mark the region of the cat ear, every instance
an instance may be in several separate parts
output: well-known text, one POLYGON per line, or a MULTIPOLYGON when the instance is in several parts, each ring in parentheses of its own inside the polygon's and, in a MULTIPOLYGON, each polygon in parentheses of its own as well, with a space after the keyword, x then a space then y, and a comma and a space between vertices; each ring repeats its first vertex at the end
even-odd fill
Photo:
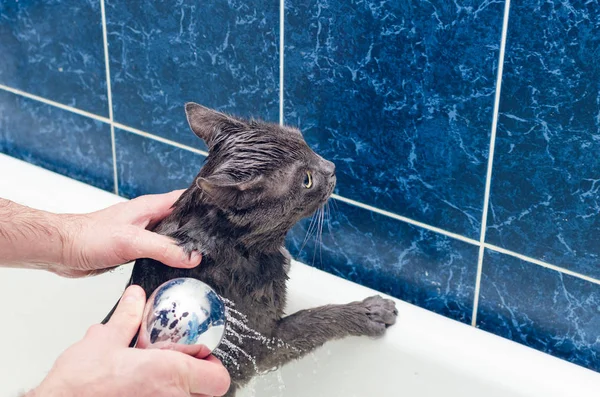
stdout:
POLYGON ((260 175, 249 180, 239 182, 234 180, 226 174, 217 174, 206 177, 199 177, 196 181, 197 186, 204 192, 223 206, 243 206, 248 205, 252 198, 261 191, 264 186, 265 178, 260 175))
POLYGON ((215 191, 219 189, 234 189, 241 192, 258 189, 262 187, 264 178, 261 175, 247 181, 238 182, 225 175, 212 175, 207 177, 198 177, 197 182, 202 189, 206 191, 215 191))
POLYGON ((227 115, 192 102, 187 102, 185 106, 186 115, 188 123, 193 132, 200 138, 204 140, 209 147, 211 146, 211 142, 219 132, 232 127, 242 127, 244 126, 242 122, 227 115))

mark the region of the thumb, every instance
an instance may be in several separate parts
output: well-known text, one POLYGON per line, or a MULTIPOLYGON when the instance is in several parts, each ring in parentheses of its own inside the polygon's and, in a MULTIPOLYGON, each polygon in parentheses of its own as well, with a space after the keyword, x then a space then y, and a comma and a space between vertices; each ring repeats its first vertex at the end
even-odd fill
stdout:
POLYGON ((106 329, 110 335, 110 338, 120 345, 128 346, 138 330, 142 319, 145 303, 145 292, 140 286, 132 285, 126 289, 111 318, 106 325, 106 329))
POLYGON ((139 236, 133 241, 137 246, 132 248, 136 253, 138 257, 151 258, 171 267, 182 268, 191 268, 196 266, 200 263, 201 257, 200 253, 193 251, 190 257, 185 252, 173 239, 147 230, 139 229, 139 236))

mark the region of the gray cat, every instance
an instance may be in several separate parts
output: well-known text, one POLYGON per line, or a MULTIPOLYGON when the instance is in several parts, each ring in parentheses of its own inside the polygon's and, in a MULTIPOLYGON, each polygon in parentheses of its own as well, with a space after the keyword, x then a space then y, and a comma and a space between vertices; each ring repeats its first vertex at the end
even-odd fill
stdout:
POLYGON ((193 270, 173 269, 151 259, 138 259, 134 266, 130 283, 142 286, 149 296, 161 283, 176 277, 194 277, 212 286, 219 295, 233 302, 236 310, 247 316, 249 327, 280 344, 276 349, 254 338, 233 338, 229 341, 257 359, 255 367, 237 350, 222 344, 220 350, 240 363, 239 367, 224 359, 233 381, 227 396, 232 396, 259 371, 281 366, 310 352, 328 341, 352 335, 376 337, 383 335, 387 327, 395 323, 397 312, 394 302, 378 296, 343 305, 330 305, 285 315, 287 271, 290 265, 290 255, 283 245, 286 234, 297 221, 311 215, 327 201, 334 189, 336 181, 334 164, 322 158, 310 149, 297 129, 253 120, 249 121, 229 116, 189 102, 185 108, 190 127, 197 136, 205 141, 209 149, 209 155, 195 180, 175 204, 172 214, 157 225, 154 231, 174 238, 189 253, 195 250, 204 254, 201 265, 193 270))

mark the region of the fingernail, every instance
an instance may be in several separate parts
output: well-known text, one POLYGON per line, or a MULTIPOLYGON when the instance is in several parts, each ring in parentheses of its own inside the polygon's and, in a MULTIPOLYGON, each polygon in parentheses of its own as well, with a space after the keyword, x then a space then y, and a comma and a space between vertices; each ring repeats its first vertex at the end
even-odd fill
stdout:
POLYGON ((142 291, 139 287, 129 287, 125 292, 123 299, 124 302, 132 302, 136 301, 141 300, 143 296, 142 291))
POLYGON ((197 251, 193 251, 190 257, 190 262, 196 265, 197 265, 200 263, 201 259, 201 254, 197 251))

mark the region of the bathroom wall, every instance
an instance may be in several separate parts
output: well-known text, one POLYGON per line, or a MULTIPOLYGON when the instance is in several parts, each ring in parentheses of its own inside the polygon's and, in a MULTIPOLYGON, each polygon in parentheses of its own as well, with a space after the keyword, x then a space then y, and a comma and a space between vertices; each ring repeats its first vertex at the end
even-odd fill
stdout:
POLYGON ((188 130, 182 105, 191 100, 229 113, 299 126, 313 149, 337 164, 339 183, 322 226, 303 221, 289 236, 288 245, 295 257, 309 264, 444 315, 600 372, 600 199, 600 1, 575 2, 528 0, 510 3, 498 0, 364 1, 315 0, 194 2, 188 0, 153 2, 114 0, 22 0, 0 2, 0 151, 127 197, 187 187, 202 164, 206 147, 188 130))

